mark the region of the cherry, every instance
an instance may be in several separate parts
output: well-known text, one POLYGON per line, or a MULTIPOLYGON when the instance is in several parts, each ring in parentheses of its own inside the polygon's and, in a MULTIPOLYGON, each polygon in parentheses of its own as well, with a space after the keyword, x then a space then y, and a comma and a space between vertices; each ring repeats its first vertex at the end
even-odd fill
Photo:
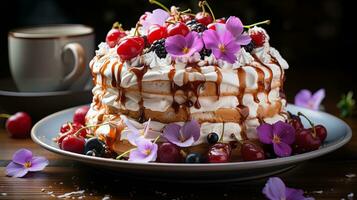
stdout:
POLYGON ((118 28, 112 28, 107 34, 106 38, 106 42, 108 45, 108 46, 112 48, 116 46, 116 45, 119 41, 122 38, 126 36, 126 33, 122 30, 118 28))
POLYGON ((249 142, 243 142, 241 146, 241 155, 243 160, 246 161, 264 160, 265 158, 265 153, 263 149, 259 146, 253 143, 249 142))
POLYGON ((72 152, 76 153, 83 154, 85 142, 85 140, 83 137, 74 135, 67 135, 63 140, 61 144, 61 149, 72 152))
POLYGON ((327 136, 327 132, 326 128, 322 125, 317 125, 315 126, 316 136, 320 138, 321 142, 324 142, 327 136))
POLYGON ((167 33, 167 28, 163 26, 156 25, 152 25, 149 29, 149 34, 148 32, 147 39, 150 44, 151 44, 155 41, 160 39, 165 38, 168 36, 167 33))
POLYGON ((207 28, 212 30, 216 30, 216 24, 220 23, 221 24, 225 24, 225 18, 220 18, 222 19, 217 19, 215 22, 211 23, 208 25, 207 24, 207 28))
POLYGON ((180 153, 180 149, 174 144, 167 142, 165 142, 160 145, 159 144, 158 153, 157 162, 172 163, 182 162, 182 157, 180 153))
POLYGON ((319 137, 313 135, 312 133, 312 129, 301 129, 296 131, 295 142, 294 146, 294 151, 297 153, 303 153, 311 151, 316 150, 321 146, 321 141, 319 137))
POLYGON ((135 37, 127 38, 121 41, 118 46, 117 51, 118 54, 122 60, 128 60, 133 58, 137 56, 143 51, 145 44, 144 38, 136 36, 135 37))
MULTIPOLYGON (((69 135, 72 135, 76 133, 80 128, 84 127, 83 125, 76 122, 71 123, 70 121, 69 123, 63 124, 60 129, 60 132, 61 134, 56 140, 59 146, 61 146, 63 139, 69 135)), ((84 129, 80 131, 78 135, 82 137, 86 137, 87 133, 87 131, 88 130, 84 129)))
POLYGON ((208 162, 213 163, 221 163, 228 162, 230 158, 231 152, 231 148, 229 144, 221 143, 216 143, 209 148, 208 155, 208 162))
POLYGON ((216 19, 216 21, 214 22, 225 24, 226 23, 226 19, 224 17, 222 18, 216 19))
POLYGON ((90 108, 89 106, 83 106, 77 109, 76 110, 73 117, 73 121, 74 123, 78 123, 84 125, 85 125, 85 117, 87 113, 90 108))
POLYGON ((213 19, 211 15, 209 13, 205 12, 198 12, 195 17, 196 21, 206 26, 211 23, 212 23, 213 19))
POLYGON ((18 112, 13 115, 0 115, 0 117, 4 117, 8 118, 6 121, 5 127, 12 137, 17 138, 24 138, 29 136, 30 135, 30 131, 32 126, 32 122, 31 118, 28 113, 22 112, 18 112))
POLYGON ((186 22, 185 23, 193 19, 194 17, 190 15, 181 15, 180 17, 182 22, 186 22))
POLYGON ((256 32, 252 32, 250 35, 250 36, 256 47, 260 47, 264 45, 266 38, 265 34, 261 31, 254 31, 256 32))
POLYGON ((189 30, 189 29, 186 25, 186 24, 182 22, 178 22, 174 24, 170 24, 167 29, 167 32, 168 36, 178 35, 179 34, 184 36, 188 34, 189 30))
POLYGON ((304 127, 299 116, 291 114, 292 113, 289 113, 291 118, 289 122, 289 124, 291 124, 294 128, 295 130, 304 129, 304 127))

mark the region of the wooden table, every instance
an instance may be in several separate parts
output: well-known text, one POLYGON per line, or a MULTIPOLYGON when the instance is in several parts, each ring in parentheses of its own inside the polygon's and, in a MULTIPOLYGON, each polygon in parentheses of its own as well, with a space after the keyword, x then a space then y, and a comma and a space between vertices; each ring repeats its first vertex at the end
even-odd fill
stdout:
MULTIPOLYGON (((0 128, 0 199, 49 199, 65 193, 80 190, 85 190, 84 194, 80 196, 84 199, 101 199, 107 195, 114 199, 174 199, 178 200, 191 199, 263 199, 261 192, 267 178, 247 182, 237 183, 202 185, 180 184, 182 185, 137 181, 130 181, 74 161, 68 160, 53 153, 46 151, 34 143, 29 139, 22 140, 9 138, 5 130, 0 128), (13 153, 18 149, 23 147, 32 150, 35 154, 45 156, 50 160, 50 164, 44 171, 27 175, 26 178, 14 178, 6 177, 4 171, 6 166, 9 162, 13 153)), ((352 140, 345 146, 337 151, 316 159, 305 162, 286 172, 276 175, 283 179, 288 186, 303 189, 309 194, 313 196, 317 199, 339 199, 343 198, 348 199, 347 196, 352 193, 357 196, 357 177, 349 178, 345 175, 357 174, 357 138, 352 136, 352 140)), ((329 93, 325 104, 327 111, 337 115, 336 103, 340 94, 336 91, 329 93)), ((350 118, 345 121, 352 127, 353 132, 357 132, 357 123, 356 118, 350 118)), ((305 82, 298 86, 301 87, 308 83, 312 83, 313 75, 310 81, 308 76, 305 82)), ((290 89, 292 94, 288 94, 291 98, 297 89, 290 89)), ((295 82, 294 77, 290 83, 295 82)), ((286 87, 294 88, 292 85, 286 87)), ((331 86, 331 88, 336 88, 336 86, 331 86)))

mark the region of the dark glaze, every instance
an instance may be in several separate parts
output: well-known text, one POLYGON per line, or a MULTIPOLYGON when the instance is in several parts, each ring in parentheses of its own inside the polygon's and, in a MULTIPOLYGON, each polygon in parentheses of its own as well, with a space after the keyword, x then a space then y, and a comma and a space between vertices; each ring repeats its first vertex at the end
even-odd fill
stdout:
POLYGON ((248 138, 246 132, 246 127, 244 123, 247 118, 249 115, 249 108, 243 105, 239 105, 238 104, 237 109, 240 114, 240 118, 239 125, 240 123, 241 130, 240 134, 243 140, 248 140, 248 138))
POLYGON ((282 67, 278 62, 277 59, 270 54, 273 63, 279 66, 280 72, 280 88, 279 93, 281 94, 279 94, 281 98, 286 99, 286 97, 284 91, 284 84, 286 76, 285 78, 284 73, 284 71, 282 67))
POLYGON ((123 88, 119 85, 121 85, 121 75, 123 64, 124 63, 120 63, 118 67, 117 76, 116 87, 118 90, 118 94, 119 94, 116 100, 117 100, 118 102, 119 100, 122 105, 125 105, 126 99, 125 92, 124 88, 123 88))
POLYGON ((254 56, 255 61, 259 63, 269 71, 269 74, 267 82, 265 86, 265 90, 266 92, 270 92, 271 90, 271 86, 273 78, 273 73, 270 67, 266 65, 262 62, 259 59, 255 54, 252 54, 253 58, 254 56))
POLYGON ((117 87, 117 83, 115 75, 115 68, 118 63, 118 61, 117 61, 112 65, 111 70, 112 80, 111 81, 111 85, 113 88, 117 87))
POLYGON ((258 103, 260 102, 257 96, 259 92, 260 93, 265 91, 265 75, 263 70, 257 67, 254 67, 255 70, 258 75, 258 79, 257 84, 258 85, 257 90, 256 89, 253 93, 254 100, 257 104, 258 103))
POLYGON ((145 119, 145 114, 144 109, 145 109, 143 105, 142 86, 142 80, 145 73, 147 72, 148 68, 147 66, 143 66, 143 68, 142 69, 136 68, 134 67, 129 70, 134 73, 136 75, 138 88, 140 92, 141 96, 141 98, 139 102, 139 117, 138 121, 141 123, 145 122, 146 118, 145 119))
POLYGON ((249 109, 247 106, 243 105, 243 97, 245 92, 246 86, 246 73, 243 69, 243 67, 241 67, 237 69, 237 74, 239 82, 239 86, 237 98, 238 98, 239 106, 238 104, 237 109, 240 114, 240 119, 239 123, 241 128, 241 132, 240 132, 242 139, 248 139, 247 135, 246 134, 246 127, 244 123, 249 114, 249 109))
POLYGON ((215 66, 215 71, 217 74, 216 88, 216 92, 217 100, 219 100, 220 96, 220 86, 222 82, 222 74, 218 66, 215 66))
POLYGON ((243 97, 246 87, 246 73, 243 69, 242 67, 237 69, 237 74, 239 82, 239 88, 237 97, 239 102, 239 105, 243 105, 243 97))

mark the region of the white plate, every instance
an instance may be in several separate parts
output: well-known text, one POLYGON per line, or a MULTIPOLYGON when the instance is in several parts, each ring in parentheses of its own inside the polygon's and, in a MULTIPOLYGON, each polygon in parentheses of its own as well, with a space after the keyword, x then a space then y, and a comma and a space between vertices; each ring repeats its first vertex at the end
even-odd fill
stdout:
POLYGON ((300 111, 307 115, 313 122, 324 125, 328 131, 328 136, 323 146, 318 150, 306 153, 283 158, 268 159, 260 161, 240 162, 234 162, 214 164, 207 163, 197 164, 192 164, 178 163, 174 164, 164 163, 138 163, 83 155, 61 150, 52 139, 57 136, 59 128, 62 124, 71 121, 74 112, 77 107, 64 110, 48 116, 41 120, 33 127, 31 135, 33 140, 44 148, 60 155, 101 168, 109 169, 109 171, 116 171, 123 175, 139 178, 181 182, 179 181, 201 182, 212 182, 246 180, 267 176, 284 171, 303 161, 318 157, 333 151, 341 147, 351 139, 352 133, 351 128, 343 121, 329 114, 296 107, 292 105, 288 105, 287 109, 293 113, 300 111))

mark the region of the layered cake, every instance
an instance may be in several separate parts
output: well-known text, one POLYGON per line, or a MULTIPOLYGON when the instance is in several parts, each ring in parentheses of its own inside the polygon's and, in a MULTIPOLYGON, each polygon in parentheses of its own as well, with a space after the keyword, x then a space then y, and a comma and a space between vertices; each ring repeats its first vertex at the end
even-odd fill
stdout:
POLYGON ((221 143, 228 143, 236 141, 258 141, 256 128, 263 123, 273 124, 278 121, 286 121, 287 117, 285 110, 286 102, 283 88, 285 76, 284 72, 289 66, 276 49, 270 46, 267 32, 257 24, 246 26, 235 16, 218 19, 204 11, 192 18, 192 13, 173 7, 169 10, 158 9, 145 13, 138 22, 135 28, 124 30, 117 25, 108 33, 107 41, 100 44, 95 56, 90 63, 94 86, 93 91, 93 99, 86 117, 86 125, 92 126, 91 133, 103 139, 112 151, 120 154, 134 147, 128 139, 132 133, 128 123, 140 130, 148 128, 143 137, 149 140, 161 143, 166 141, 165 137, 160 137, 168 125, 176 124, 181 126, 188 122, 196 122, 200 125, 198 136, 186 149, 194 151, 204 152, 208 145, 207 136, 211 133, 216 133, 221 143), (147 128, 148 120, 151 124, 147 128))

